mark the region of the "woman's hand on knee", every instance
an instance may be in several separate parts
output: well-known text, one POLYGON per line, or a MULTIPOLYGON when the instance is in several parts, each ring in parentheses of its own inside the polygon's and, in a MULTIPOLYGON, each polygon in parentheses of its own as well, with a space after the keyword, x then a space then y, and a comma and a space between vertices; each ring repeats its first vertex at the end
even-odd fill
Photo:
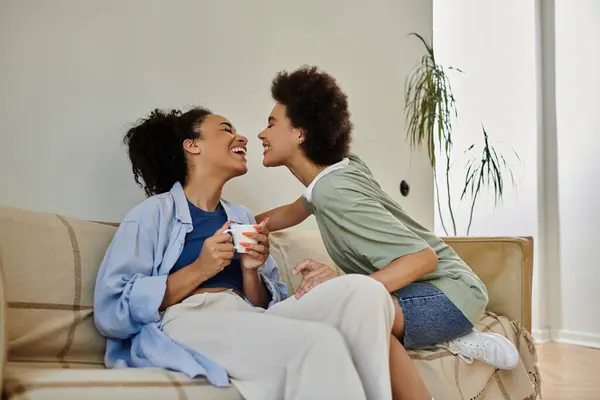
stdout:
POLYGON ((297 291, 295 297, 298 299, 318 285, 324 282, 339 276, 338 272, 329 266, 311 259, 307 259, 297 265, 293 270, 294 275, 302 274, 303 278, 297 291))

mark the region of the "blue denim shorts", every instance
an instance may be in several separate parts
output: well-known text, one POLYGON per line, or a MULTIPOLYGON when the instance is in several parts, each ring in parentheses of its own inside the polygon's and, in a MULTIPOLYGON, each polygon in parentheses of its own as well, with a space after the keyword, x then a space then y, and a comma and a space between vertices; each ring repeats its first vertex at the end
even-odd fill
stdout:
POLYGON ((400 338, 405 348, 413 349, 430 347, 436 344, 451 340, 468 333, 473 327, 469 320, 463 314, 448 298, 445 294, 432 284, 425 282, 414 282, 392 293, 398 298, 404 314, 404 337, 400 338))

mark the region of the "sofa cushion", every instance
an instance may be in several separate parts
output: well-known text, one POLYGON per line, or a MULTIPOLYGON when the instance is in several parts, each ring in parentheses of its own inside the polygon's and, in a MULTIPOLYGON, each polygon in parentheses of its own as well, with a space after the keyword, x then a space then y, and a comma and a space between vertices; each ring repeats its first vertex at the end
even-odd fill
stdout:
MULTIPOLYGON (((210 386, 205 379, 191 380, 181 374, 155 369, 104 370, 101 364, 91 362, 65 363, 52 362, 40 363, 13 362, 8 365, 6 380, 6 398, 12 400, 36 400, 76 398, 104 399, 108 398, 147 399, 242 399, 234 388, 222 389, 210 386)), ((506 336, 518 346, 521 353, 521 361, 515 370, 500 371, 477 361, 470 366, 443 349, 410 351, 409 354, 434 397, 447 400, 462 399, 525 399, 539 392, 539 385, 531 384, 530 375, 539 383, 539 376, 535 367, 535 351, 526 332, 506 319, 489 313, 481 321, 478 328, 484 331, 492 331, 506 336)))
POLYGON ((537 359, 535 348, 530 335, 515 322, 488 312, 483 317, 476 328, 482 331, 491 331, 505 336, 517 346, 522 359, 514 370, 497 370, 493 367, 478 361, 468 364, 464 362, 458 357, 443 349, 409 351, 409 354, 421 376, 430 390, 433 397, 437 399, 516 399, 537 398, 541 391, 540 374, 536 367, 537 359))
POLYGON ((170 400, 193 399, 220 400, 241 400, 242 398, 235 388, 216 388, 204 379, 189 380, 183 374, 157 369, 139 369, 107 370, 101 365, 90 363, 37 363, 13 362, 8 365, 5 381, 5 398, 12 400, 53 400, 76 399, 104 400, 108 399, 149 400, 170 400))
POLYGON ((105 341, 95 328, 92 315, 93 291, 98 268, 115 231, 114 227, 68 218, 53 214, 32 212, 0 207, 0 257, 2 262, 7 313, 8 359, 13 360, 82 361, 103 362, 105 341))

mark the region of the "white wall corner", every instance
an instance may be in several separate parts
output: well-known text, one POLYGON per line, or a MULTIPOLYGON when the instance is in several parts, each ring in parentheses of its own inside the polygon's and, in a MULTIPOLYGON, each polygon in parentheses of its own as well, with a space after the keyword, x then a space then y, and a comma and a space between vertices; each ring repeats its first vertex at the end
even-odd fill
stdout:
POLYGON ((538 269, 534 273, 534 280, 537 286, 535 303, 538 307, 538 315, 534 320, 537 324, 536 328, 541 332, 561 326, 562 297, 549 294, 561 293, 560 236, 557 130, 555 82, 556 78, 555 67, 555 7, 554 0, 535 0, 536 13, 536 62, 538 141, 538 232, 536 257, 538 269))
POLYGON ((532 331, 532 335, 536 344, 540 344, 547 343, 551 341, 551 330, 549 329, 533 329, 532 331))

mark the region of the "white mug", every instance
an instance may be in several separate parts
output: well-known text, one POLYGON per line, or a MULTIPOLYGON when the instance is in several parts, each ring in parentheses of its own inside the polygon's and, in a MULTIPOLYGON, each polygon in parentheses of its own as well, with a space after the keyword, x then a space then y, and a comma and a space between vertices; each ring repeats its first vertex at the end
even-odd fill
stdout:
POLYGON ((256 244, 258 242, 254 239, 242 234, 246 232, 249 233, 253 233, 257 232, 256 228, 252 225, 236 224, 231 224, 229 229, 226 230, 222 233, 231 233, 233 238, 233 242, 236 252, 241 253, 246 253, 246 248, 238 243, 243 242, 252 244, 256 244))

